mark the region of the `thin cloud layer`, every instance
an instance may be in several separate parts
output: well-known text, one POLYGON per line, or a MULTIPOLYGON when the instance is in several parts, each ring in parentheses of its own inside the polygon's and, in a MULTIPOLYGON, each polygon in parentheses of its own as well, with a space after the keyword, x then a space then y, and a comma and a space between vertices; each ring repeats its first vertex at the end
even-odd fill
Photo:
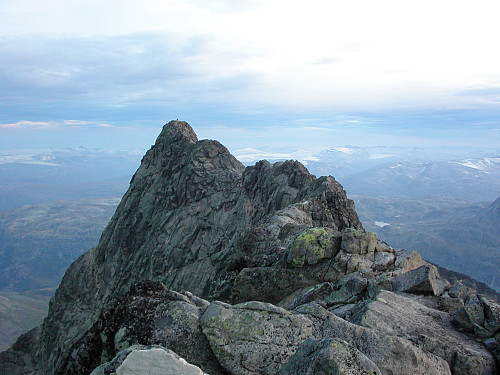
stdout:
POLYGON ((130 101, 153 100, 174 100, 179 102, 192 100, 195 93, 209 96, 214 91, 222 91, 231 86, 244 89, 250 81, 250 73, 236 74, 222 71, 211 74, 204 71, 203 62, 207 42, 198 37, 181 46, 177 46, 166 36, 154 34, 141 34, 129 36, 92 39, 83 38, 75 39, 52 39, 38 38, 20 39, 5 39, 0 41, 0 48, 6 57, 0 61, 0 68, 4 73, 0 79, 0 84, 9 90, 2 90, 1 97, 3 101, 16 101, 81 100, 106 99, 109 105, 119 105, 130 101))
POLYGON ((8 129, 27 128, 52 128, 53 126, 54 125, 47 122, 38 122, 30 121, 22 120, 24 121, 19 121, 15 123, 6 123, 4 124, 0 123, 0 128, 8 129))
POLYGON ((138 6, 136 1, 54 1, 47 4, 32 0, 7 0, 0 8, 4 22, 0 29, 12 39, 2 40, 3 65, 11 65, 7 75, 11 79, 1 85, 14 84, 15 94, 22 88, 45 90, 47 95, 104 95, 117 98, 124 87, 123 102, 167 96, 175 81, 176 97, 191 101, 194 94, 202 100, 237 101, 257 106, 269 103, 283 108, 322 109, 362 109, 452 106, 481 106, 481 100, 457 94, 468 88, 500 87, 500 51, 493 47, 500 32, 500 25, 496 19, 500 6, 496 1, 479 1, 474 4, 446 0, 438 2, 426 0, 412 4, 393 0, 349 2, 341 3, 319 0, 303 3, 278 0, 237 2, 193 0, 168 2, 148 0, 138 6), (26 40, 27 35, 39 37, 26 40), (240 91, 234 88, 241 83, 240 91))

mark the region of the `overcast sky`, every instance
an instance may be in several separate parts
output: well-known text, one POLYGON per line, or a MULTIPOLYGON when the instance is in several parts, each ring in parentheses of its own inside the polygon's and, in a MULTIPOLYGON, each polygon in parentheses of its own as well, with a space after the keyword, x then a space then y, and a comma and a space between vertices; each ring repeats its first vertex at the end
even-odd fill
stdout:
POLYGON ((90 147, 145 148, 152 144, 163 123, 176 118, 188 121, 202 138, 219 138, 228 148, 255 147, 285 148, 351 144, 466 145, 492 147, 500 146, 500 29, 498 0, 378 1, 209 0, 1 0, 0 8, 0 149, 85 146, 90 147))

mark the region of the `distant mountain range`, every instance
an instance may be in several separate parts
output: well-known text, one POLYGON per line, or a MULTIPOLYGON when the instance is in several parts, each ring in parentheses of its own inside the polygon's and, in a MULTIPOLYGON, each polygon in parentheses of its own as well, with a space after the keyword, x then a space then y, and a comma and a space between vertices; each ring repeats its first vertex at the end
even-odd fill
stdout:
POLYGON ((35 151, 28 151, 21 153, 6 153, 0 154, 0 176, 2 182, 0 186, 0 211, 28 204, 34 204, 59 200, 79 199, 88 197, 121 196, 127 188, 132 175, 139 164, 142 153, 136 150, 129 150, 125 151, 81 148, 35 151))
POLYGON ((439 265, 471 276, 495 289, 500 292, 500 198, 492 203, 480 202, 476 203, 446 198, 438 197, 416 200, 379 198, 355 196, 350 196, 355 202, 357 211, 366 229, 377 233, 378 237, 396 247, 413 249, 419 251, 424 258, 439 265))
POLYGON ((378 197, 397 198, 423 198, 431 196, 439 196, 476 201, 492 201, 500 196, 500 157, 493 157, 489 158, 469 159, 462 160, 435 162, 401 162, 379 166, 344 177, 343 182, 350 194, 378 197))
POLYGON ((429 149, 401 147, 369 147, 339 146, 314 151, 268 152, 252 149, 235 150, 235 156, 240 157, 249 165, 260 157, 266 158, 273 162, 288 159, 296 159, 305 164, 310 172, 318 176, 331 175, 341 182, 348 194, 377 197, 418 199, 433 196, 440 196, 473 201, 492 201, 500 196, 500 150, 489 152, 483 150, 463 148, 459 150, 444 148, 429 149))
MULTIPOLYGON (((264 158, 272 162, 291 159, 298 160, 306 165, 310 172, 318 176, 331 175, 341 182, 348 193, 357 195, 394 198, 423 198, 436 195, 475 201, 492 201, 500 195, 500 150, 495 152, 473 148, 451 149, 447 148, 377 147, 338 146, 327 148, 308 150, 260 150, 247 148, 234 151, 235 156, 248 165, 264 158)), ((0 153, 0 211, 28 204, 93 197, 120 196, 126 191, 132 175, 139 164, 142 154, 141 150, 111 150, 76 148, 14 153, 0 153)))
POLYGON ((379 166, 405 162, 419 163, 424 162, 437 162, 455 160, 488 158, 500 156, 500 149, 495 150, 472 147, 422 147, 400 146, 364 146, 340 145, 338 146, 290 150, 292 149, 281 149, 277 150, 248 148, 232 150, 233 154, 246 165, 250 165, 260 160, 265 159, 271 161, 294 159, 299 161, 308 167, 308 169, 319 175, 331 174, 338 179, 379 166))

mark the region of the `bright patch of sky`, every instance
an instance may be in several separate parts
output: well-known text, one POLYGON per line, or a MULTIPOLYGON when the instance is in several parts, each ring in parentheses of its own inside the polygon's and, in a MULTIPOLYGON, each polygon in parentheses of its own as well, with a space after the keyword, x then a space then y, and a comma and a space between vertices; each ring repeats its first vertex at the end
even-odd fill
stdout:
POLYGON ((224 0, 107 0, 2 0, 0 7, 0 148, 59 147, 81 145, 92 147, 150 147, 164 122, 177 118, 188 121, 201 138, 216 138, 231 149, 268 148, 274 153, 287 153, 291 147, 296 149, 340 145, 402 145, 499 147, 500 139, 500 52, 498 47, 500 3, 494 0, 405 2, 393 0, 328 1, 250 0, 236 2, 224 0))

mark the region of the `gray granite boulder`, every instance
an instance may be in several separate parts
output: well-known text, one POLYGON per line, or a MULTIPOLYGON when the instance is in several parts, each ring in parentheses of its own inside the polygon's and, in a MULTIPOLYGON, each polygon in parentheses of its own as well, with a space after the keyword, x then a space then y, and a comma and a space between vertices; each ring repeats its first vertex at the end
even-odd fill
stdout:
POLYGON ((375 251, 375 247, 377 243, 377 239, 375 233, 367 232, 359 230, 353 228, 349 228, 342 233, 342 237, 341 248, 345 253, 358 254, 363 254, 370 253, 375 251))
POLYGON ((340 249, 341 238, 340 234, 335 232, 328 228, 310 228, 300 234, 290 246, 287 258, 287 263, 294 267, 302 267, 306 264, 313 265, 324 259, 331 259, 337 254, 340 249))
POLYGON ((500 332, 500 303, 496 303, 490 300, 483 296, 480 296, 480 300, 483 305, 484 309, 484 314, 485 318, 484 327, 490 334, 492 337, 495 333, 500 332))
POLYGON ((297 351, 279 371, 277 375, 364 375, 378 375, 382 374, 376 365, 362 353, 341 339, 333 338, 328 338, 320 340, 316 340, 309 338, 301 345, 297 351))
POLYGON ((209 340, 210 346, 217 357, 221 365, 232 374, 248 375, 253 374, 274 375, 308 337, 312 336, 313 331, 312 322, 305 316, 292 313, 286 310, 267 303, 257 302, 247 302, 233 306, 219 302, 212 302, 201 317, 201 325, 204 333, 209 340))
POLYGON ((417 294, 425 294, 440 295, 444 292, 445 284, 439 281, 439 274, 436 267, 432 265, 424 265, 420 267, 398 275, 392 279, 392 289, 396 291, 400 291, 417 294))
POLYGON ((471 294, 467 298, 463 307, 459 309, 452 314, 452 321, 458 328, 467 332, 473 333, 477 336, 484 339, 494 337, 500 330, 500 305, 482 296, 471 294))
POLYGON ((298 306, 294 311, 304 315, 313 322, 314 331, 312 336, 317 339, 324 338, 340 338, 361 352, 378 366, 382 374, 393 375, 450 375, 449 365, 443 359, 421 349, 409 340, 392 335, 348 322, 314 303, 298 306))
POLYGON ((404 273, 420 267, 429 264, 423 260, 418 252, 404 249, 400 249, 395 252, 396 256, 395 265, 396 273, 404 273))
POLYGON ((468 375, 492 375, 496 373, 496 366, 493 357, 481 344, 455 329, 452 324, 450 315, 444 312, 433 309, 423 305, 409 295, 402 293, 394 293, 387 291, 380 291, 374 300, 359 304, 352 312, 350 321, 360 325, 374 329, 381 334, 394 335, 407 339, 426 351, 442 358, 447 361, 453 374, 468 375))
POLYGON ((392 252, 383 252, 377 251, 374 255, 374 260, 373 267, 374 271, 380 271, 384 272, 389 270, 393 270, 396 257, 394 253, 392 252))
POLYGON ((459 298, 465 301, 469 295, 473 293, 473 291, 469 288, 461 283, 460 281, 455 281, 448 291, 449 296, 453 298, 459 298))

